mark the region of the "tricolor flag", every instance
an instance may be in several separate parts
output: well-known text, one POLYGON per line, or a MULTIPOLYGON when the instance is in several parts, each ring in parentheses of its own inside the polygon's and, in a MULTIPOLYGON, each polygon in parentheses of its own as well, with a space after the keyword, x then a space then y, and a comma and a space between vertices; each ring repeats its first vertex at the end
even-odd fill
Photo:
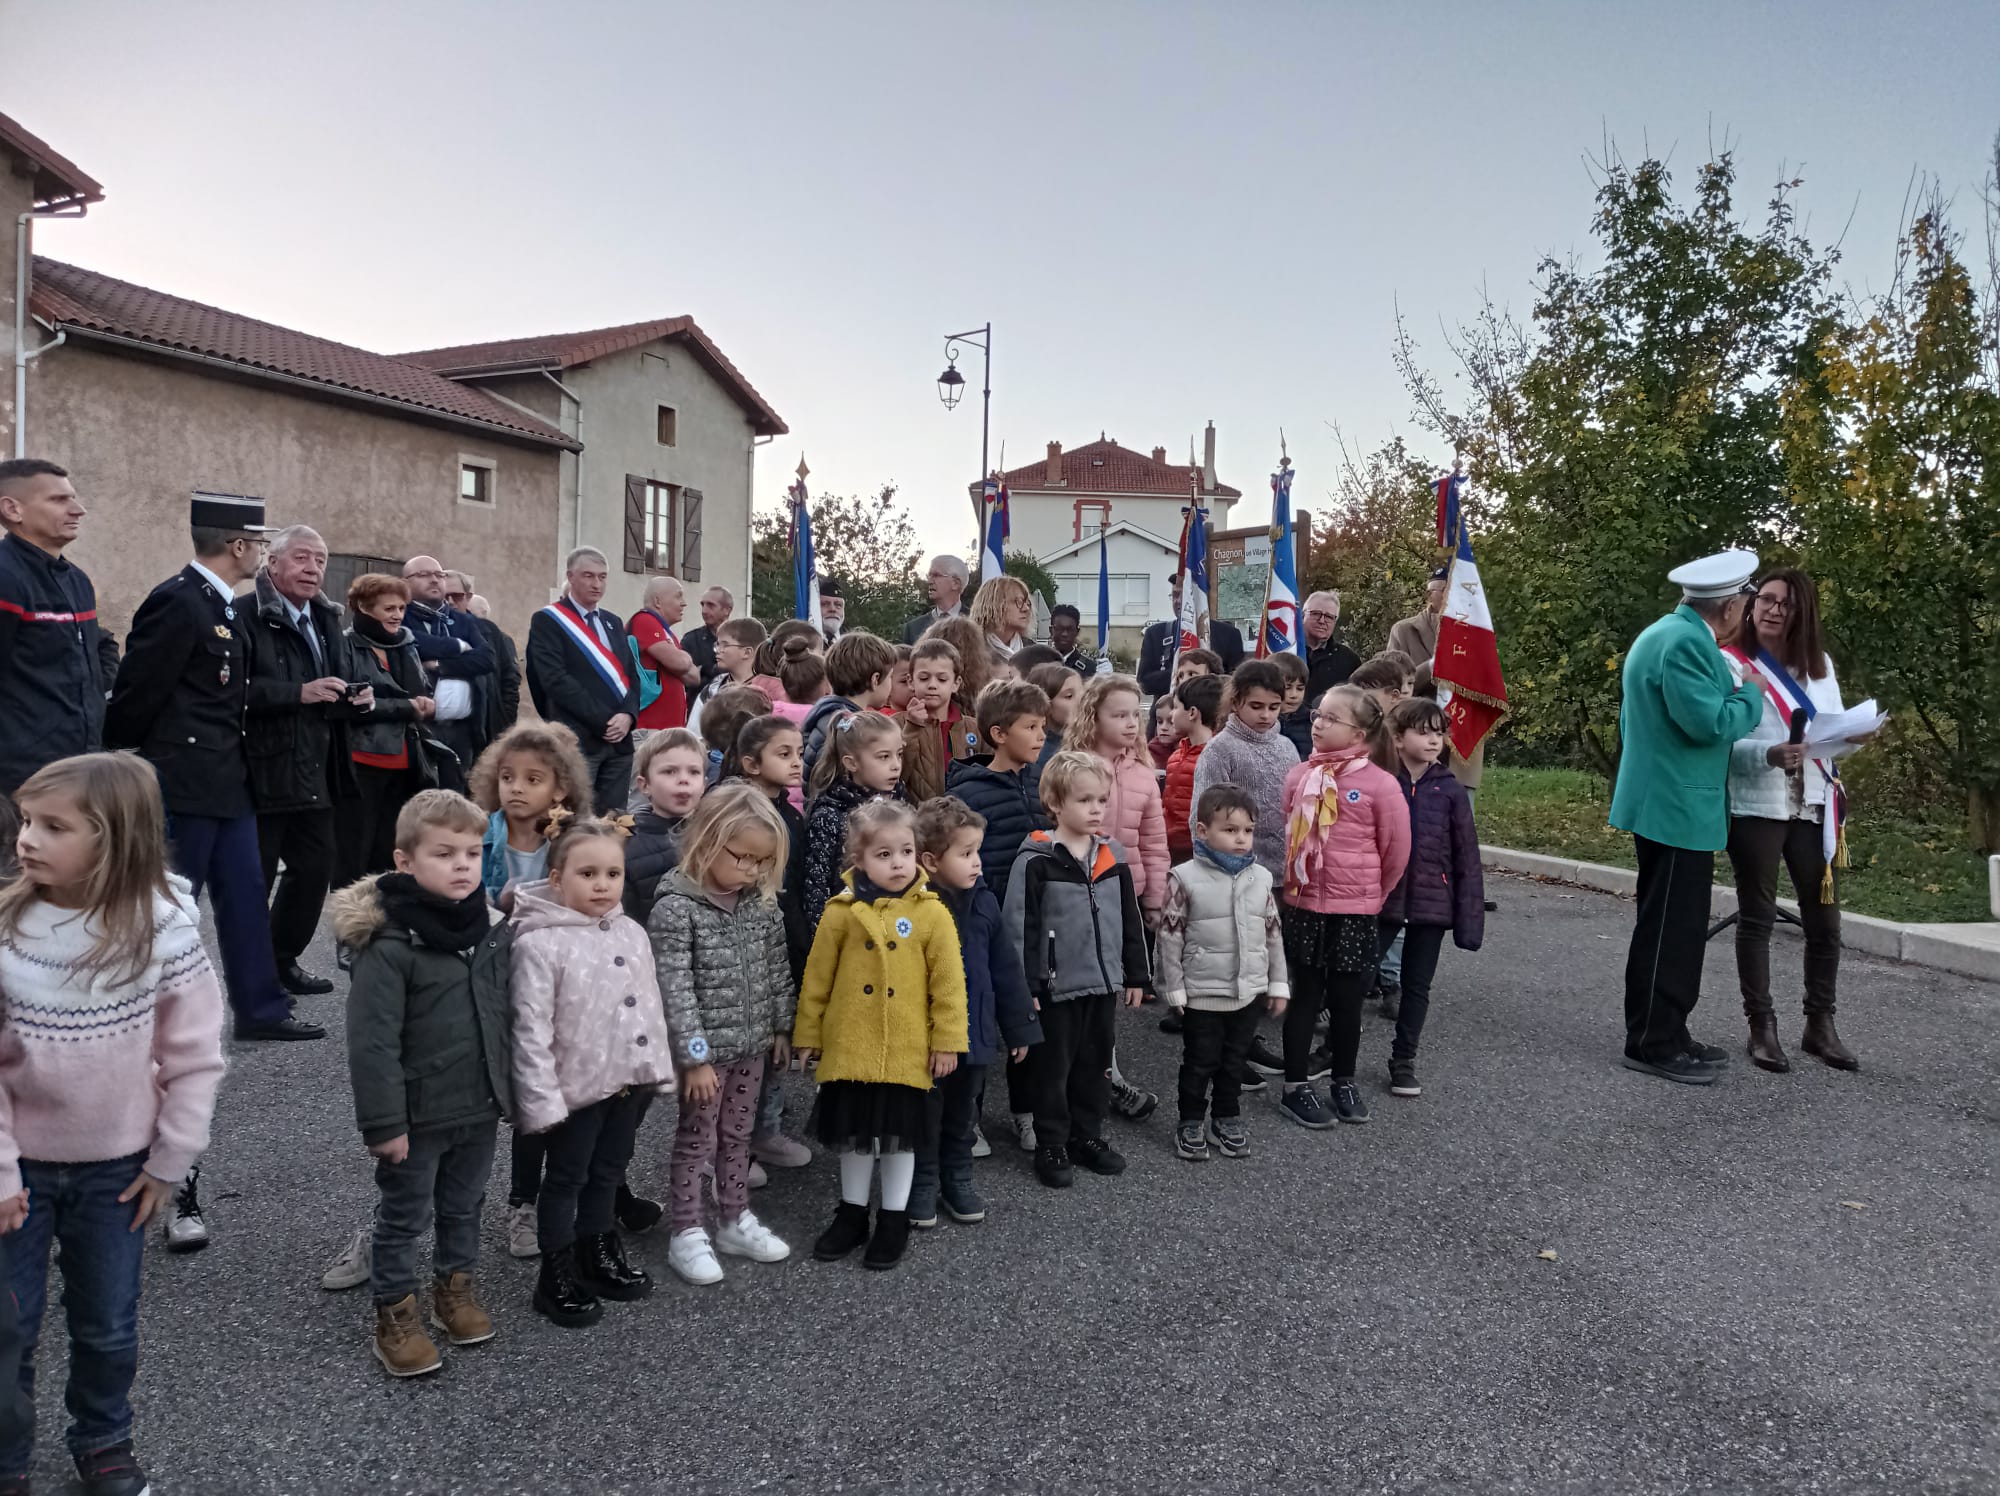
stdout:
POLYGON ((1175 654, 1204 647, 1209 627, 1209 584, 1207 556, 1206 510, 1198 506, 1192 506, 1184 529, 1180 566, 1182 587, 1175 654))
POLYGON ((821 616, 820 585, 813 552, 805 479, 801 477, 788 489, 792 518, 790 541, 794 557, 795 598, 795 617, 819 625, 821 616))
POLYGON ((1290 490, 1294 472, 1286 461, 1272 477, 1273 507, 1270 566, 1266 601, 1258 635, 1256 657, 1263 658, 1278 653, 1302 654, 1290 490))
POLYGON ((984 484, 983 497, 985 520, 980 569, 983 580, 1004 575, 1004 545, 1010 535, 1009 494, 1004 482, 994 477, 989 477, 984 484))
MULTIPOLYGON (((1456 531, 1456 548, 1447 585, 1447 597, 1440 620, 1433 666, 1438 698, 1448 717, 1451 747, 1462 759, 1470 757, 1493 727, 1508 715, 1509 709, 1491 614, 1466 527, 1461 522, 1456 504, 1465 479, 1459 474, 1450 486, 1452 528, 1456 531)), ((1445 482, 1439 485, 1441 504, 1447 496, 1445 482)))
POLYGON ((1436 485, 1437 507, 1437 533, 1439 549, 1448 554, 1456 554, 1460 526, 1461 498, 1466 478, 1463 473, 1453 472, 1440 478, 1436 485))

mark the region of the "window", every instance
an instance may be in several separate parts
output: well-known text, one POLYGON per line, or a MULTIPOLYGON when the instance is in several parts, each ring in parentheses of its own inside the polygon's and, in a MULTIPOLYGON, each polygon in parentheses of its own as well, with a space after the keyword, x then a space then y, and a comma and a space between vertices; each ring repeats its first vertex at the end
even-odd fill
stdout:
POLYGON ((670 447, 677 445, 677 412, 672 406, 660 405, 657 411, 657 439, 659 445, 670 447))
POLYGON ((461 456, 460 465, 458 498, 460 503, 490 506, 494 501, 494 486, 495 464, 490 460, 461 456))
MULTIPOLYGON (((1149 621, 1153 580, 1151 575, 1111 573, 1108 578, 1112 622, 1149 621)), ((1085 630, 1094 629, 1096 623, 1099 579, 1095 570, 1085 574, 1058 574, 1054 577, 1060 602, 1074 605, 1079 609, 1085 630)))
POLYGON ((676 541, 681 507, 679 486, 628 473, 625 480, 623 568, 627 573, 674 572, 677 555, 676 541))

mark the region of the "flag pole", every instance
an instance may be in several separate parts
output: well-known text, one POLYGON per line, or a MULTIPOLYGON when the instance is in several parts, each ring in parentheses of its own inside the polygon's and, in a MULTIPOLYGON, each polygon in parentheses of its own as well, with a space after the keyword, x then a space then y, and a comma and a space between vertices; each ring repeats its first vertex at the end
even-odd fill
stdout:
MULTIPOLYGON (((1270 547, 1267 556, 1267 571, 1263 603, 1257 628, 1257 642, 1252 654, 1258 659, 1268 655, 1267 639, 1272 581, 1280 538, 1277 532, 1276 516, 1274 507, 1270 547)), ((1280 427, 1281 458, 1280 463, 1281 473, 1291 467, 1284 435, 1280 427)), ((1274 486, 1274 506, 1277 493, 1274 486)), ((1303 613, 1302 601, 1299 609, 1303 613)))

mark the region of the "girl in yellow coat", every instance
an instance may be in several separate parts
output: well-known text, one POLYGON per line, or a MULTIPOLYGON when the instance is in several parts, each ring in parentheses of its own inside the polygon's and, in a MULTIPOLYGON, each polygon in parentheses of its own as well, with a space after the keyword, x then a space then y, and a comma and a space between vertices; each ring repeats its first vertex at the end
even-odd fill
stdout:
POLYGON ((815 1244, 816 1259, 837 1261, 866 1241, 865 1266, 882 1270, 895 1266, 907 1244, 915 1143, 926 1125, 926 1097, 933 1079, 951 1074, 968 1044, 967 995, 956 927, 948 908, 927 886, 916 859, 914 811, 901 803, 877 799, 855 808, 848 820, 846 889, 826 904, 807 964, 793 1031, 793 1054, 801 1065, 818 1055, 819 1095, 809 1130, 839 1154, 841 1200, 831 1225, 815 1244), (880 1163, 882 1202, 871 1237, 868 1205, 873 1174, 880 1163))

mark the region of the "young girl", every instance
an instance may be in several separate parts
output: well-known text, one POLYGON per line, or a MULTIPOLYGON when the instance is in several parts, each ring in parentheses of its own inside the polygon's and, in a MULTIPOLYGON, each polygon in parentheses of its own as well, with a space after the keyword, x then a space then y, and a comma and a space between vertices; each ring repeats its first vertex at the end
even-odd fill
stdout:
POLYGON ((823 655, 812 647, 811 641, 802 635, 795 634, 785 638, 776 675, 783 686, 786 700, 772 702, 772 711, 785 718, 802 724, 814 705, 827 692, 827 671, 823 655))
POLYGON ((733 769, 731 759, 738 736, 743 726, 755 717, 771 714, 774 709, 770 699, 752 687, 730 687, 717 694, 703 713, 702 737, 708 752, 707 783, 712 786, 733 769))
POLYGON ((899 715, 907 706, 913 694, 912 675, 912 646, 907 644, 894 645, 896 662, 892 675, 891 694, 890 701, 883 711, 888 715, 899 715))
POLYGON ((1411 843, 1408 865, 1386 900, 1379 917, 1379 948, 1385 950, 1397 936, 1405 937, 1400 973, 1401 995, 1389 1065, 1391 1094, 1401 1097, 1421 1096, 1414 1064, 1444 936, 1449 931, 1460 950, 1477 951, 1483 939, 1483 876, 1470 796, 1441 760, 1448 728, 1445 712, 1432 700, 1412 699, 1400 702, 1388 715, 1388 730, 1397 757, 1396 778, 1409 807, 1411 843))
POLYGON ((1056 752, 1061 751, 1064 734, 1082 692, 1083 678, 1076 670, 1062 664, 1042 664, 1029 669, 1027 680, 1043 690, 1049 699, 1049 709, 1045 724, 1046 734, 1038 768, 1046 765, 1056 752))
POLYGON ((724 1276, 716 1252, 768 1263, 786 1259, 790 1249, 748 1210, 749 1149, 768 1061, 786 1065, 795 989, 781 955, 781 914, 775 901, 788 841, 771 797, 751 785, 729 782, 705 798, 687 824, 680 867, 667 878, 648 924, 652 950, 676 1059, 682 1068, 680 1116, 672 1154, 670 1267, 689 1284, 712 1285, 724 1276), (714 1176, 719 1226, 712 1239, 703 1222, 704 1178, 714 1176))
POLYGON ((1395 779, 1370 759, 1387 744, 1383 717, 1372 695, 1356 685, 1340 684, 1325 692, 1313 713, 1313 754, 1289 773, 1285 783, 1286 857, 1283 882, 1285 953, 1294 993, 1284 1019, 1285 1092, 1280 1106, 1294 1120, 1311 1129, 1370 1120, 1354 1079, 1362 1002, 1371 983, 1378 954, 1376 922, 1389 893, 1402 876, 1409 859, 1411 822, 1395 779), (1322 1004, 1327 1008, 1333 1116, 1307 1082, 1314 1021, 1322 1004))
POLYGON ((222 997, 201 941, 188 885, 165 871, 165 813, 151 766, 130 755, 92 754, 55 762, 20 787, 19 872, 0 889, 0 990, 6 995, 0 1051, 0 1246, 6 1269, 4 1288, 19 1311, 20 1390, 7 1386, 10 1409, 21 1398, 23 1421, 7 1420, 0 1450, 0 1486, 26 1491, 33 1448, 32 1353, 44 1317, 50 1247, 57 1244, 70 1335, 67 1444, 80 1478, 91 1490, 143 1490, 146 1480, 133 1456, 131 1390, 137 1370, 138 1312, 147 1221, 165 1206, 206 1147, 222 1064, 222 997))
POLYGON ((874 712, 862 712, 841 720, 835 729, 833 747, 822 754, 815 771, 806 823, 806 857, 802 895, 807 923, 815 932, 828 900, 840 891, 849 842, 847 822, 854 809, 876 795, 899 797, 905 736, 895 720, 874 712))
POLYGON ((891 1269, 903 1255, 909 1232, 908 1202, 915 1169, 915 1146, 925 1133, 927 1098, 933 1079, 950 1075, 968 1044, 968 1010, 962 958, 954 921, 939 896, 928 889, 917 860, 914 812, 906 805, 880 799, 858 807, 848 819, 845 888, 828 906, 815 937, 792 1031, 795 1051, 802 1065, 818 1056, 819 1093, 810 1128, 823 1144, 840 1152, 840 1201, 831 1224, 814 1245, 817 1260, 838 1261, 866 1241, 865 1267, 891 1269), (882 1203, 871 1237, 868 1207, 871 1181, 879 1161, 882 1203))
POLYGON ((488 896, 502 911, 511 911, 515 886, 545 878, 551 828, 591 804, 591 778, 573 732, 566 725, 524 720, 510 727, 480 755, 470 775, 470 796, 490 815, 482 857, 482 880, 488 896))
POLYGON ((548 879, 517 890, 511 968, 517 1132, 545 1137, 546 1170, 536 1210, 542 1265, 532 1302, 536 1310, 565 1328, 589 1325, 601 1317, 603 1298, 630 1302, 651 1293, 651 1278, 626 1262, 614 1214, 617 1191, 633 1153, 638 1129, 654 1094, 673 1090, 674 1075, 667 1030, 646 932, 622 911, 625 833, 605 820, 574 822, 551 844, 548 879))
POLYGON ((964 695, 959 650, 932 631, 912 651, 912 699, 898 720, 904 725, 904 779, 913 799, 932 798, 943 793, 951 764, 972 758, 981 752, 971 697, 964 695))

